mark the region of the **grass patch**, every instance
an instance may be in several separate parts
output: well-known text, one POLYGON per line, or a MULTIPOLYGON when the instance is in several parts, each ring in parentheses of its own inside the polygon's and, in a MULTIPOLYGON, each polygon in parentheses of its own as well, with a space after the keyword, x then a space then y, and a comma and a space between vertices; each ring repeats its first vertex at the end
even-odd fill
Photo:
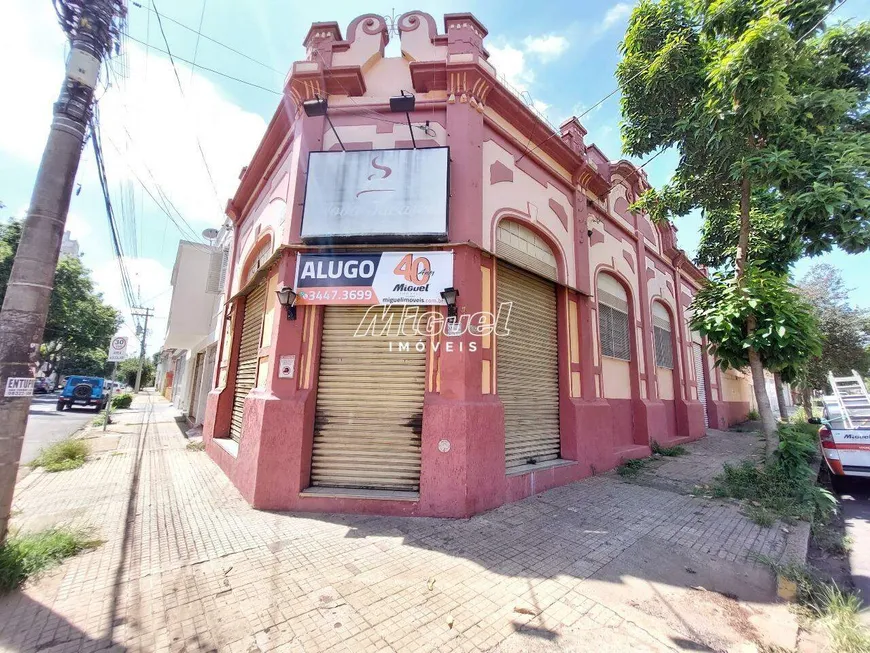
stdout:
POLYGON ((79 468, 84 464, 90 452, 90 446, 86 441, 77 439, 66 439, 53 444, 41 450, 36 459, 30 463, 30 467, 42 467, 49 472, 55 472, 79 468))
POLYGON ((619 475, 627 478, 631 478, 638 475, 649 461, 648 457, 641 459, 630 459, 625 461, 618 467, 617 471, 619 475))
POLYGON ((105 422, 106 418, 105 412, 101 412, 93 418, 91 422, 92 426, 103 426, 105 422))
POLYGON ((186 446, 187 451, 205 451, 205 446, 203 441, 198 442, 189 442, 186 446))
POLYGON ((760 419, 760 414, 755 410, 750 410, 747 415, 747 420, 750 421, 759 421, 760 419))
POLYGON ((75 555, 84 550, 98 546, 101 542, 92 538, 86 531, 63 528, 55 528, 35 533, 11 535, 0 549, 0 592, 8 592, 18 588, 28 579, 58 564, 64 559, 75 555))
POLYGON ((723 473, 714 479, 712 494, 718 497, 731 497, 745 501, 745 513, 760 525, 770 526, 777 519, 816 519, 824 523, 836 509, 837 502, 835 497, 825 489, 817 485, 810 463, 817 453, 816 436, 807 429, 795 425, 783 424, 778 429, 780 443, 772 461, 759 466, 747 460, 738 466, 725 465, 723 473))
POLYGON ((125 393, 121 394, 112 396, 112 409, 125 409, 129 408, 132 403, 133 397, 132 393, 125 393))
POLYGON ((870 650, 870 631, 860 622, 861 601, 855 594, 843 591, 837 584, 824 582, 818 578, 814 572, 803 565, 791 563, 783 565, 773 563, 768 559, 762 559, 780 575, 794 582, 797 587, 797 600, 801 617, 823 627, 829 638, 830 650, 840 653, 865 653, 870 650))
POLYGON ((653 441, 651 447, 652 453, 668 457, 676 457, 686 455, 690 452, 685 447, 678 445, 668 447, 660 445, 657 441, 653 441))

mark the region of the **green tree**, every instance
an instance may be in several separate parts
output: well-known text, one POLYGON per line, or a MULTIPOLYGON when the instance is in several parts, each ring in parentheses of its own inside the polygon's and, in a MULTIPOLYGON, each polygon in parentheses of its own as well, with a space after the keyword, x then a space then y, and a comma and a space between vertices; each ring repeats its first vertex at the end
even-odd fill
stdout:
POLYGON ((62 364, 64 358, 73 354, 97 350, 107 350, 110 341, 120 324, 120 317, 117 311, 103 301, 101 294, 95 292, 89 272, 77 257, 63 257, 57 267, 41 351, 42 361, 48 365, 47 374, 62 364))
MULTIPOLYGON (((135 385, 135 381, 139 366, 139 357, 135 356, 127 359, 118 364, 117 379, 124 382, 131 387, 135 385)), ((155 371, 155 367, 151 358, 146 357, 143 363, 141 385, 143 387, 149 386, 153 383, 155 371)))
MULTIPOLYGON (((111 338, 115 333, 120 323, 119 313, 102 299, 101 294, 96 292, 89 272, 77 257, 62 257, 57 265, 40 354, 40 362, 45 365, 46 376, 56 369, 64 373, 77 373, 101 374, 103 366, 94 352, 107 350, 111 338), (74 364, 74 369, 66 369, 64 364, 67 359, 74 364)), ((21 233, 21 224, 14 220, 0 226, 0 304, 4 298, 9 276, 21 233)))
POLYGON ((711 296, 736 304, 719 307, 719 318, 736 320, 729 329, 708 332, 717 352, 732 351, 735 341, 747 346, 729 364, 749 365, 769 450, 775 442, 775 423, 764 387, 764 352, 768 364, 792 364, 778 353, 781 342, 772 336, 767 352, 759 351, 760 316, 744 297, 755 292, 747 286, 759 275, 750 273, 753 239, 752 207, 759 194, 767 195, 761 215, 786 229, 785 240, 793 255, 824 253, 836 245, 851 253, 870 248, 870 190, 866 181, 870 168, 870 120, 867 109, 870 62, 870 23, 826 27, 824 21, 834 4, 829 0, 643 0, 634 8, 621 50, 624 57, 616 70, 622 92, 623 142, 627 153, 640 157, 660 148, 677 147, 681 157, 671 181, 662 188, 647 191, 634 208, 648 211, 653 220, 665 220, 700 208, 710 237, 717 231, 714 222, 732 214, 740 217, 735 239, 720 239, 718 259, 734 266, 735 292, 711 290, 711 296))
POLYGON ((20 222, 16 220, 10 220, 0 225, 0 303, 5 296, 5 291, 11 271, 15 255, 20 239, 22 226, 20 222))
POLYGON ((863 376, 870 374, 870 352, 867 347, 870 342, 870 316, 867 311, 850 306, 848 292, 840 272, 836 267, 826 264, 816 264, 797 282, 800 293, 812 307, 819 323, 823 343, 820 355, 811 359, 807 368, 807 384, 810 389, 822 389, 826 387, 828 371, 837 375, 849 375, 853 369, 863 376))

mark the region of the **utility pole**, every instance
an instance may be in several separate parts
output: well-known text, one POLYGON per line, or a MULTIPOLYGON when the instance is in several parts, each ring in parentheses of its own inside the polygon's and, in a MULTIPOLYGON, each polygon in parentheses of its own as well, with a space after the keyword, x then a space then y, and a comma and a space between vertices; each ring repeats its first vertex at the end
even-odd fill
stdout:
POLYGON ((141 343, 139 364, 134 389, 134 391, 138 393, 140 389, 143 368, 146 351, 146 344, 148 321, 149 317, 153 314, 153 309, 138 307, 132 312, 133 315, 140 316, 144 316, 144 323, 141 336, 141 343))
POLYGON ((54 105, 53 118, 0 313, 0 464, 0 545, 5 541, 11 510, 14 489, 33 390, 36 356, 41 344, 67 214, 102 61, 110 52, 126 13, 126 0, 55 0, 54 5, 61 23, 71 42, 71 49, 58 101, 54 105))

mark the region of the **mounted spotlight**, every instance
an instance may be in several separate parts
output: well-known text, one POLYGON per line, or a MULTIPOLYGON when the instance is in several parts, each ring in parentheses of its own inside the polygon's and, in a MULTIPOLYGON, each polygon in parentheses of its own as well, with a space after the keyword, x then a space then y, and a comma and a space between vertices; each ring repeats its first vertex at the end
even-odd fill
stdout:
POLYGON ((328 114, 328 103, 326 98, 322 98, 318 95, 315 95, 315 99, 305 101, 301 104, 307 117, 325 117, 342 150, 346 150, 328 114))
POLYGON ((390 106, 391 112, 398 113, 405 112, 413 146, 416 150, 416 144, 409 113, 415 109, 415 96, 411 94, 407 94, 403 89, 400 96, 394 96, 390 97, 390 106))
POLYGON ((286 308, 287 320, 296 320, 296 308, 295 304, 297 297, 297 293, 290 287, 283 287, 276 291, 279 303, 286 308))
POLYGON ((448 319, 454 319, 458 316, 457 299, 459 294, 458 290, 452 287, 444 289, 440 294, 447 306, 447 313, 448 319))

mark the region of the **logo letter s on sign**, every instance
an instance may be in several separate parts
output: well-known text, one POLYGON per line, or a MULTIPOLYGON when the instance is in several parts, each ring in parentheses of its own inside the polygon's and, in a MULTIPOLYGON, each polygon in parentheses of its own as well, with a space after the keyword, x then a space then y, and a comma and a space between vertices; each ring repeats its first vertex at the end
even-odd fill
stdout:
POLYGON ((394 270, 394 274, 403 276, 407 282, 416 285, 423 285, 428 283, 432 274, 430 260, 425 257, 414 258, 412 254, 407 254, 401 260, 394 270))

